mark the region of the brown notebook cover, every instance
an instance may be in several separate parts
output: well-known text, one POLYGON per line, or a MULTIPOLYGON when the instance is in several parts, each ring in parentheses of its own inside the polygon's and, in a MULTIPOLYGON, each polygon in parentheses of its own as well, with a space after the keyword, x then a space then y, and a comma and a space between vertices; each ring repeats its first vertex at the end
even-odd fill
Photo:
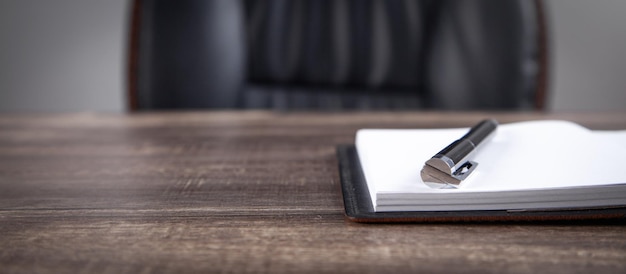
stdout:
POLYGON ((578 208, 573 209, 519 211, 495 210, 473 211, 432 211, 428 212, 418 211, 394 212, 375 212, 373 208, 356 149, 354 145, 342 145, 337 147, 337 153, 345 212, 348 219, 357 222, 468 222, 499 221, 554 221, 577 220, 618 219, 624 221, 626 216, 626 207, 597 208, 583 209, 578 208))

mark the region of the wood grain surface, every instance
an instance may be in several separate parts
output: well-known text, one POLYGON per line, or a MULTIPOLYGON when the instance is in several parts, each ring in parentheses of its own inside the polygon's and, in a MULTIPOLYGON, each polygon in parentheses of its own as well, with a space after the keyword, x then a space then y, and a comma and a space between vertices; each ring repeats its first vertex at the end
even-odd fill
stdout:
POLYGON ((0 114, 0 273, 139 273, 194 272, 315 273, 331 272, 386 273, 418 272, 471 273, 626 273, 626 222, 524 223, 400 224, 360 224, 347 221, 344 216, 335 151, 336 144, 353 143, 356 129, 367 127, 390 128, 425 128, 470 126, 484 117, 494 117, 502 123, 535 119, 569 119, 594 129, 626 129, 626 113, 573 113, 567 114, 513 113, 446 113, 424 112, 374 113, 282 113, 253 111, 249 112, 211 112, 112 114, 0 114))

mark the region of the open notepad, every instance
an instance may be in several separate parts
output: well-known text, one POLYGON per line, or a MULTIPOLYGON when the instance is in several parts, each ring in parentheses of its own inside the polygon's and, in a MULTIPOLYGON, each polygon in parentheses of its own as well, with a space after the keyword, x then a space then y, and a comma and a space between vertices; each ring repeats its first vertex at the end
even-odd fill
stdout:
POLYGON ((626 131, 592 131, 574 123, 562 121, 533 121, 500 125, 494 137, 475 154, 473 159, 479 163, 477 168, 461 185, 460 189, 431 189, 422 182, 420 171, 425 162, 444 147, 465 134, 469 128, 451 129, 362 129, 357 132, 356 147, 375 212, 402 211, 436 211, 570 209, 622 206, 626 206, 626 131))

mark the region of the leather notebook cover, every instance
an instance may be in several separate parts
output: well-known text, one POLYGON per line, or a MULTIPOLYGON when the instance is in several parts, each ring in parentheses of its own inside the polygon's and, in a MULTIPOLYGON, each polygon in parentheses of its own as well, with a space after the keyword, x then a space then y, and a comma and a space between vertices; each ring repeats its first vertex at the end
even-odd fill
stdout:
POLYGON ((430 211, 378 212, 374 211, 363 173, 360 164, 357 151, 354 145, 342 145, 337 147, 337 153, 345 213, 348 219, 357 222, 466 222, 503 221, 555 221, 578 220, 623 219, 626 217, 626 208, 622 207, 612 208, 573 209, 569 210, 560 209, 552 210, 517 211, 497 210, 467 211, 430 211))

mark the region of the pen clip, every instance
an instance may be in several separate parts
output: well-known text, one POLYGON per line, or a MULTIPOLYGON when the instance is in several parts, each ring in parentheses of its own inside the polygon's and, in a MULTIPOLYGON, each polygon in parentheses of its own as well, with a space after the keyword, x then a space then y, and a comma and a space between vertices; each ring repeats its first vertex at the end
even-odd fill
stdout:
MULTIPOLYGON (((425 184, 433 188, 457 188, 460 183, 465 179, 475 170, 478 165, 478 163, 474 161, 466 161, 461 165, 454 171, 450 174, 432 166, 428 164, 425 164, 421 172, 421 176, 425 184)), ((428 160, 430 161, 434 159, 428 160)))

